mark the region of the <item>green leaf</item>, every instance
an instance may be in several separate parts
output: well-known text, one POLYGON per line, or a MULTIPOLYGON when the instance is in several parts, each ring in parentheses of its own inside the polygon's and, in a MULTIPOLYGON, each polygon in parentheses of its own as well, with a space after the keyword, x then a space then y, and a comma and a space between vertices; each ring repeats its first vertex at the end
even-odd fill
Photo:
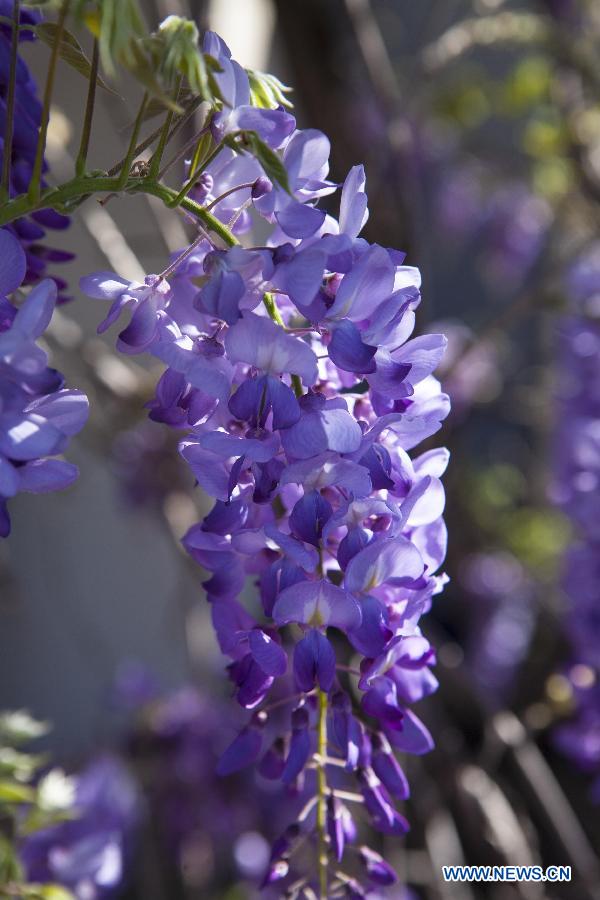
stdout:
POLYGON ((14 848, 7 838, 0 836, 0 889, 11 882, 20 882, 23 876, 23 873, 14 848))
POLYGON ((260 163, 268 177, 273 181, 278 183, 285 191, 291 195, 287 173, 284 165, 278 154, 265 143, 261 139, 257 133, 252 131, 243 132, 243 136, 251 152, 260 163))
MULTIPOLYGON (((163 100, 155 97, 151 97, 144 112, 143 121, 147 121, 165 113, 165 104, 163 100)), ((184 87, 180 91, 177 103, 181 108, 178 112, 184 112, 192 100, 193 94, 189 89, 184 87)))
POLYGON ((201 136, 194 151, 189 171, 189 177, 193 176, 208 156, 213 146, 213 140, 210 133, 207 133, 201 136))
POLYGON ((127 66, 137 79, 155 99, 162 103, 164 107, 172 110, 178 114, 182 114, 182 109, 164 90, 156 76, 156 72, 151 60, 145 52, 141 42, 134 42, 131 47, 131 58, 127 66))
MULTIPOLYGON (((59 54, 60 58, 88 80, 91 72, 91 65, 79 43, 73 34, 66 29, 63 30, 59 54)), ((54 45, 58 29, 56 24, 48 22, 35 26, 34 30, 41 41, 50 47, 54 45)), ((109 93, 116 94, 114 90, 107 85, 100 76, 97 76, 97 84, 109 93)))
POLYGON ((97 34, 99 40, 100 58, 105 69, 110 75, 115 75, 115 61, 135 72, 139 62, 136 51, 137 39, 143 38, 147 32, 144 21, 136 0, 102 0, 98 7, 95 17, 90 16, 86 18, 87 25, 97 34))
POLYGON ((0 804, 10 804, 33 803, 36 798, 36 794, 35 789, 27 785, 24 785, 14 781, 2 780, 0 783, 0 804))

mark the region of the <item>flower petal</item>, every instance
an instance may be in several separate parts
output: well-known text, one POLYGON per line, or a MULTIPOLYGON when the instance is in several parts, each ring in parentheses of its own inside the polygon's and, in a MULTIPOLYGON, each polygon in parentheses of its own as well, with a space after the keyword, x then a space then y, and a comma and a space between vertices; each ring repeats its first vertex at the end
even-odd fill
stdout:
POLYGON ((257 628, 250 631, 248 638, 250 651, 255 661, 266 674, 276 677, 283 675, 287 668, 287 656, 281 645, 262 630, 257 628))
POLYGON ((36 493, 45 493, 57 490, 61 490, 69 486, 78 478, 78 467, 64 460, 52 459, 42 459, 27 463, 19 469, 20 483, 20 489, 27 492, 36 493))
POLYGON ((18 288, 24 279, 27 266, 26 257, 21 245, 11 232, 5 229, 0 229, 0 295, 5 296, 18 288))
POLYGON ((400 584, 416 580, 423 574, 424 568, 423 560, 415 546, 406 537, 398 536, 397 537, 378 540, 374 541, 351 559, 346 570, 344 584, 349 591, 358 594, 371 592, 375 588, 385 583, 400 584))
POLYGON ((345 631, 357 628, 361 621, 361 610, 356 600, 344 590, 323 579, 318 581, 304 581, 296 583, 281 591, 273 609, 273 617, 279 626, 293 622, 317 626, 333 626, 345 631))
POLYGON ((267 318, 250 312, 245 312, 242 318, 229 329, 225 337, 225 345, 229 359, 233 362, 245 362, 265 372, 275 375, 290 373, 299 375, 306 385, 312 385, 317 377, 317 363, 316 356, 307 343, 287 333, 280 327, 267 318))
POLYGON ((262 733, 257 729, 250 726, 241 732, 223 753, 217 764, 216 770, 218 775, 225 776, 238 771, 252 764, 259 756, 262 745, 262 733))

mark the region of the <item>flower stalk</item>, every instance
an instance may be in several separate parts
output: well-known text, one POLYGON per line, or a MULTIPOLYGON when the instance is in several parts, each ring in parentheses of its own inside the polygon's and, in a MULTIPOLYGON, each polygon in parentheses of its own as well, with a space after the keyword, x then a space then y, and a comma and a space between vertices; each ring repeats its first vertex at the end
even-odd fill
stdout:
POLYGON ((125 185, 129 176, 134 161, 135 161, 138 138, 146 110, 149 98, 148 92, 145 92, 142 98, 134 124, 130 139, 128 150, 120 174, 118 184, 118 189, 122 189, 125 185))
MULTIPOLYGON (((170 136, 174 115, 174 109, 169 109, 165 118, 159 139, 158 145, 150 161, 149 174, 151 178, 156 179, 159 177, 160 166, 164 152, 170 136)), ((176 104, 179 98, 182 81, 182 77, 178 78, 174 93, 174 100, 176 104)))
MULTIPOLYGON (((177 192, 171 188, 159 182, 155 182, 148 178, 131 178, 121 187, 120 178, 107 175, 86 175, 76 177, 56 188, 52 188, 42 193, 39 198, 32 198, 28 193, 18 196, 4 204, 0 210, 0 227, 9 223, 20 217, 42 209, 51 208, 62 209, 74 206, 81 199, 91 194, 116 192, 122 190, 133 193, 143 193, 158 197, 169 207, 173 207, 177 192)), ((238 244, 237 239, 221 221, 192 199, 185 197, 178 205, 199 219, 208 231, 220 237, 227 246, 231 247, 238 244)))
POLYGON ((42 175, 43 165, 54 85, 59 53, 67 15, 69 10, 70 0, 64 0, 60 10, 54 43, 52 49, 46 80, 40 126, 33 169, 28 191, 29 198, 33 201, 39 199, 42 191, 42 175))
POLYGON ((81 176, 85 174, 88 153, 91 134, 97 84, 99 60, 99 49, 98 40, 94 39, 92 57, 84 119, 80 141, 80 145, 75 167, 76 175, 81 176))
POLYGON ((14 0, 13 13, 11 49, 8 90, 6 100, 6 122, 5 126, 2 177, 2 193, 7 199, 10 194, 10 179, 12 148, 14 129, 14 116, 16 81, 16 75, 18 56, 20 8, 20 0, 14 0))
POLYGON ((327 694, 319 689, 318 696, 317 745, 318 755, 321 760, 317 767, 317 864, 319 879, 319 894, 320 900, 327 900, 328 892, 328 860, 326 836, 327 795, 328 791, 326 769, 326 764, 323 760, 327 754, 327 725, 328 703, 327 694))

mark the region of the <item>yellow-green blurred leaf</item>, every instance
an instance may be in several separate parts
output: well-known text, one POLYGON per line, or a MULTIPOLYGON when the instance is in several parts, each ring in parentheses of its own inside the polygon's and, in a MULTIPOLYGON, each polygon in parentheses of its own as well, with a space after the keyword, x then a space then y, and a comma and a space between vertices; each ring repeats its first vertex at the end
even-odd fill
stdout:
POLYGON ((561 152, 564 145, 563 134, 558 122, 554 122, 540 119, 534 119, 528 123, 525 129, 523 137, 523 148, 529 155, 540 158, 552 156, 561 152))
POLYGON ((54 884, 28 885, 25 890, 24 896, 33 900, 75 900, 75 895, 62 886, 54 884))
POLYGON ((547 571, 553 569, 569 541, 570 529, 563 516, 551 509, 532 507, 524 507, 511 511, 504 521, 504 537, 508 546, 519 559, 529 567, 547 571))
POLYGON ((4 780, 0 780, 0 804, 12 804, 31 803, 35 801, 36 793, 34 789, 26 785, 14 781, 4 780))
POLYGON ((501 92, 502 106, 505 112, 516 113, 520 114, 527 109, 542 102, 548 95, 552 77, 552 72, 549 61, 545 58, 537 55, 528 57, 517 64, 506 81, 501 92))
POLYGON ((556 200, 568 193, 571 188, 573 180, 573 171, 572 164, 569 160, 561 158, 553 158, 537 162, 533 170, 532 178, 534 190, 539 194, 551 200, 556 200))

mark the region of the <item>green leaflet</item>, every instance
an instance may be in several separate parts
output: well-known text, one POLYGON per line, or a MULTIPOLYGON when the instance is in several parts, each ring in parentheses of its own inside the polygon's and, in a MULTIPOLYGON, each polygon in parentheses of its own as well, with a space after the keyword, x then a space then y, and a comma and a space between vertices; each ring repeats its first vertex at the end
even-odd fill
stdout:
POLYGON ((252 153, 260 163, 266 174, 273 182, 277 182, 287 193, 291 194, 287 173, 284 165, 279 155, 261 140, 257 132, 244 132, 244 138, 252 153))
MULTIPOLYGON (((73 34, 64 28, 59 51, 60 58, 88 80, 91 73, 91 65, 79 43, 73 34)), ((53 47, 57 34, 57 24, 48 22, 35 26, 35 34, 48 46, 53 47)), ((97 76, 97 84, 108 92, 115 94, 116 92, 106 84, 100 76, 97 76)))

